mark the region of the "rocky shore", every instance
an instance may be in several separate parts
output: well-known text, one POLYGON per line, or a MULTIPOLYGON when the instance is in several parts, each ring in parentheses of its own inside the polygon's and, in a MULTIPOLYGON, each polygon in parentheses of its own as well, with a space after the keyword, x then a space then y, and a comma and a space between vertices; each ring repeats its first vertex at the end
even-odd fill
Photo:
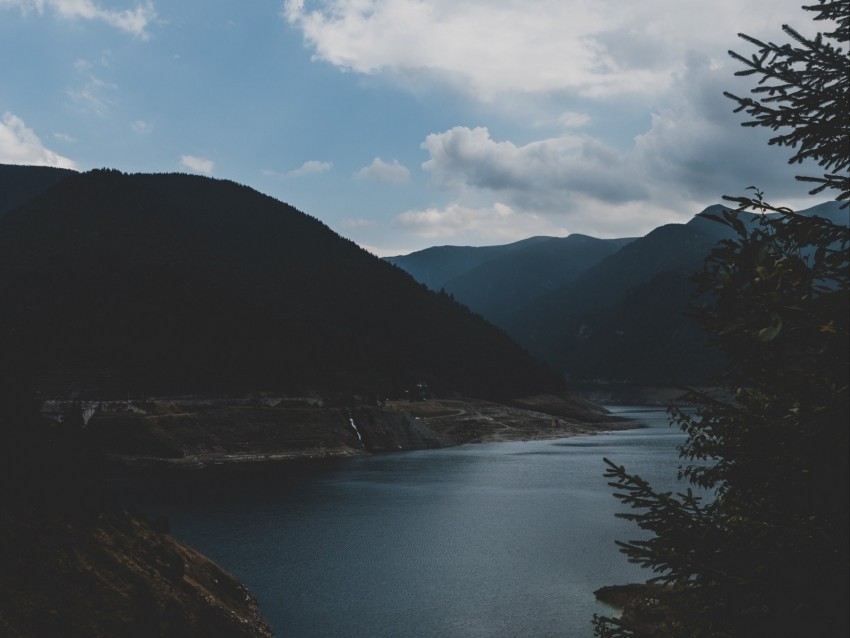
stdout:
POLYGON ((556 397, 546 395, 519 400, 513 405, 505 405, 481 400, 461 399, 437 399, 413 403, 392 403, 390 407, 411 416, 455 445, 467 443, 554 439, 633 428, 633 424, 616 419, 592 404, 582 404, 582 411, 578 413, 573 404, 567 405, 556 397))
POLYGON ((208 559, 137 517, 115 509, 98 512, 68 513, 5 511, 0 513, 0 635, 12 638, 27 638, 37 636, 61 636, 65 638, 88 638, 92 636, 122 636, 130 638, 161 636, 252 638, 271 638, 272 632, 261 616, 255 599, 242 584, 208 559))
POLYGON ((667 614, 667 600, 675 594, 668 588, 659 584, 641 583, 633 583, 624 585, 605 586, 593 592, 597 600, 619 610, 621 619, 627 620, 640 629, 640 635, 649 638, 667 636, 671 635, 668 631, 664 631, 667 614))
POLYGON ((122 413, 95 413, 86 427, 117 466, 193 470, 216 466, 342 457, 390 451, 439 448, 471 443, 560 438, 635 427, 631 424, 618 420, 592 404, 547 395, 527 398, 508 405, 474 399, 458 398, 415 401, 390 401, 379 407, 336 408, 320 406, 218 405, 170 401, 147 402, 122 413))

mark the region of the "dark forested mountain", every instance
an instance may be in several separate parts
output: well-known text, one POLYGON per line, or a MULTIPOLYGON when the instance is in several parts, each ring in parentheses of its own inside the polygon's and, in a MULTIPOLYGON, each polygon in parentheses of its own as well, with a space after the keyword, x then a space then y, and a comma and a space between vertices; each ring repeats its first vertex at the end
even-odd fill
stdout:
MULTIPOLYGON (((705 348, 697 325, 682 315, 693 288, 688 278, 701 268, 704 258, 721 237, 713 227, 724 228, 719 224, 700 219, 696 224, 670 224, 657 228, 584 272, 579 278, 517 311, 506 324, 509 332, 532 352, 567 372, 570 377, 586 380, 618 380, 648 382, 694 381, 696 371, 692 369, 696 354, 705 348)), ((702 361, 708 368, 714 370, 714 362, 702 361)))
MULTIPOLYGON (((706 347, 706 338, 697 323, 685 313, 694 291, 690 276, 701 269, 708 252, 722 239, 729 237, 731 232, 727 227, 704 217, 705 213, 719 214, 724 207, 712 206, 685 224, 671 224, 658 228, 587 270, 575 281, 520 309, 505 325, 509 333, 533 353, 566 373, 571 379, 589 381, 621 381, 639 383, 705 383, 711 379, 722 363, 719 354, 706 347)), ((847 210, 840 211, 838 202, 829 202, 801 212, 828 218, 833 222, 847 224, 847 210)), ((758 215, 745 216, 749 225, 757 223, 758 215)))
POLYGON ((50 187, 69 176, 76 174, 73 170, 50 167, 7 165, 0 164, 0 216, 43 193, 50 187))
POLYGON ((566 237, 534 237, 507 245, 476 247, 445 246, 429 248, 403 256, 385 258, 434 290, 443 290, 455 297, 468 307, 502 328, 510 317, 519 309, 576 278, 582 272, 633 240, 619 239, 604 240, 577 234, 566 237))
POLYGON ((548 241, 539 241, 488 261, 446 282, 444 286, 446 292, 452 294, 471 309, 501 327, 505 327, 509 318, 514 312, 550 292, 572 281, 589 268, 629 243, 632 239, 616 239, 606 240, 575 234, 564 238, 552 238, 548 241))
POLYGON ((503 333, 446 296, 432 293, 399 269, 372 256, 312 218, 272 198, 235 183, 187 175, 127 175, 108 169, 70 176, 0 219, 0 350, 5 367, 34 374, 40 383, 63 388, 69 384, 123 393, 226 392, 315 389, 389 394, 423 381, 435 389, 489 398, 505 398, 564 389, 559 375, 532 359, 503 333))
MULTIPOLYGON (((724 207, 716 204, 685 224, 667 224, 636 240, 601 240, 579 236, 535 242, 509 254, 490 259, 443 283, 446 292, 500 326, 533 354, 578 381, 620 381, 640 383, 700 383, 708 380, 721 363, 717 355, 705 348, 705 339, 699 327, 685 313, 694 289, 689 276, 700 270, 709 251, 722 239, 731 236, 728 228, 703 216, 721 213, 724 207)), ((838 202, 829 202, 801 212, 847 224, 847 210, 839 210, 838 202)), ((750 215, 746 223, 756 224, 759 216, 750 215)), ((438 272, 441 265, 432 262, 430 269, 438 272)), ((407 268, 402 258, 396 258, 396 263, 407 268)))
POLYGON ((485 263, 538 244, 551 242, 556 238, 537 236, 509 244, 479 247, 461 246, 436 246, 402 256, 386 257, 386 261, 398 266, 413 276, 416 280, 437 291, 445 287, 447 283, 485 263))

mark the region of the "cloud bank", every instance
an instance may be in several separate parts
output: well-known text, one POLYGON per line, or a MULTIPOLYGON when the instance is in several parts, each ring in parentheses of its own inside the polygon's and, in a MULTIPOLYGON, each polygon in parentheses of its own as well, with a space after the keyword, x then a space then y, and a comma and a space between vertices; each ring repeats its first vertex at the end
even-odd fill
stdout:
POLYGON ((508 242, 531 235, 548 235, 559 236, 566 235, 567 231, 543 216, 517 212, 507 205, 497 202, 491 206, 479 208, 465 206, 461 204, 453 204, 443 209, 432 208, 408 211, 396 217, 393 223, 395 227, 409 231, 419 236, 433 240, 463 237, 467 235, 481 237, 494 243, 508 242))
POLYGON ((62 168, 76 169, 78 165, 72 160, 62 156, 46 148, 38 137, 31 129, 27 127, 22 119, 9 112, 4 113, 0 122, 0 163, 26 165, 52 166, 62 168))
MULTIPOLYGON (((810 172, 809 167, 788 167, 789 154, 767 144, 769 132, 739 127, 744 118, 733 113, 733 104, 722 96, 724 90, 746 94, 753 78, 736 78, 726 50, 750 51, 736 35, 741 30, 764 39, 784 38, 779 27, 786 22, 806 33, 812 27, 798 0, 716 0, 704 4, 674 0, 462 0, 285 0, 282 17, 299 32, 314 58, 349 72, 377 76, 415 93, 450 91, 467 102, 482 119, 423 133, 422 149, 428 154, 421 166, 443 202, 397 214, 392 226, 420 238, 475 242, 519 239, 533 233, 581 232, 601 236, 637 236, 665 223, 683 221, 726 194, 739 195, 751 184, 761 187, 774 201, 793 206, 812 205, 793 175, 810 172), (488 113, 501 115, 491 124, 488 113)), ((355 174, 361 179, 393 180, 385 162, 378 159, 355 174)))
POLYGON ((429 135, 422 146, 432 157, 421 166, 431 174, 431 183, 441 189, 469 187, 499 192, 521 208, 545 211, 564 207, 567 194, 580 194, 610 203, 623 203, 647 197, 647 192, 638 177, 625 170, 626 158, 589 137, 565 136, 546 139, 519 146, 507 141, 494 141, 486 128, 455 127, 443 133, 429 135), (609 179, 613 172, 618 175, 616 180, 609 179))
POLYGON ((147 39, 149 35, 147 29, 157 16, 153 3, 149 1, 138 4, 133 8, 121 10, 103 8, 91 0, 0 0, 0 8, 17 8, 24 12, 34 11, 42 15, 48 10, 61 18, 70 19, 81 19, 101 21, 111 26, 140 38, 147 39))
POLYGON ((632 94, 650 95, 670 85, 671 74, 682 67, 683 53, 689 49, 723 52, 742 26, 756 33, 775 33, 782 21, 800 21, 799 0, 772 0, 769 12, 760 4, 726 0, 698 3, 664 0, 625 2, 619 0, 379 0, 285 0, 283 16, 300 31, 315 57, 344 69, 366 74, 386 73, 404 76, 414 72, 436 75, 483 100, 492 100, 500 93, 546 93, 572 91, 587 96, 604 97, 632 94))
POLYGON ((506 236, 514 229, 528 229, 516 239, 541 229, 540 218, 550 219, 549 224, 575 232, 609 236, 639 235, 664 222, 683 221, 708 205, 721 201, 722 195, 743 195, 747 186, 758 185, 772 201, 783 201, 794 207, 816 204, 805 199, 805 188, 793 179, 796 174, 818 174, 817 167, 786 164, 790 153, 767 145, 771 132, 741 127, 742 118, 732 112, 732 103, 721 94, 730 84, 730 69, 715 66, 707 57, 693 53, 687 56, 685 70, 673 78, 673 88, 665 98, 663 107, 651 115, 649 127, 626 148, 614 148, 586 134, 569 133, 521 144, 494 139, 486 127, 457 127, 427 136, 421 147, 430 155, 421 167, 430 174, 431 186, 456 197, 446 208, 404 212, 396 218, 397 225, 421 237, 447 237, 476 230, 485 235, 491 225, 506 236), (461 203, 470 200, 478 203, 472 208, 461 203))

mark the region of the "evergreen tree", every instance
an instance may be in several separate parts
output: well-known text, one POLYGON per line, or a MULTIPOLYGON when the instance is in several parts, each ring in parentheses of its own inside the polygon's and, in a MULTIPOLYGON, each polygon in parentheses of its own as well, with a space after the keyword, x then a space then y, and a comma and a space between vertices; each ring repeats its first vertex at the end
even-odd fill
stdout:
POLYGON ((738 35, 759 49, 748 58, 733 51, 728 53, 748 68, 737 72, 738 76, 760 75, 759 84, 751 91, 757 98, 735 96, 728 92, 723 93, 738 103, 735 112, 744 111, 755 118, 742 124, 749 127, 764 126, 781 133, 770 140, 769 144, 790 147, 797 150, 788 163, 801 163, 805 160, 814 160, 827 171, 821 177, 797 176, 798 180, 817 183, 811 194, 815 194, 827 189, 838 189, 838 200, 850 199, 850 139, 850 56, 838 45, 850 43, 850 3, 846 0, 819 0, 819 4, 802 8, 815 13, 813 20, 834 22, 835 29, 808 39, 786 24, 782 28, 796 43, 767 43, 744 34, 738 35))
MULTIPOLYGON (((672 411, 672 419, 688 436, 680 451, 680 476, 701 492, 658 493, 647 482, 606 460, 614 495, 633 510, 621 515, 651 534, 647 538, 618 543, 630 560, 654 571, 653 586, 619 618, 594 618, 597 637, 668 636, 672 637, 845 636, 848 631, 848 534, 848 417, 848 333, 848 250, 849 228, 769 205, 757 189, 754 197, 726 198, 738 203, 738 210, 713 218, 735 230, 735 238, 720 243, 695 279, 708 303, 694 309, 716 346, 729 357, 717 394, 689 392, 697 412, 672 411), (739 214, 750 207, 763 213, 755 226, 745 224, 739 214)), ((757 119, 749 124, 792 129, 771 142, 799 148, 792 161, 812 158, 827 171, 822 177, 802 179, 819 183, 814 192, 836 188, 848 199, 848 177, 838 174, 848 166, 847 83, 850 71, 846 54, 826 41, 848 42, 850 3, 822 1, 805 9, 837 22, 838 29, 809 41, 787 26, 785 30, 801 47, 769 45, 743 35, 761 50, 751 60, 732 54, 773 85, 760 85, 754 92, 766 94, 760 102, 730 96, 757 119)))

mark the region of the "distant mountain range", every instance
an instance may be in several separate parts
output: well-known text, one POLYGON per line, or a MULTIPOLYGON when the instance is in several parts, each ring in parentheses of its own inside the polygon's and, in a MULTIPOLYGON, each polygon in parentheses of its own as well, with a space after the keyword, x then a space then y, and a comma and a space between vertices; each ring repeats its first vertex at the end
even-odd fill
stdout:
MULTIPOLYGON (((732 235, 724 225, 705 219, 705 213, 719 213, 725 208, 716 204, 685 224, 665 224, 641 238, 604 240, 578 235, 561 238, 537 237, 505 246, 473 247, 438 247, 386 259, 433 288, 440 288, 502 328, 532 354, 556 368, 574 383, 588 382, 658 384, 695 384, 708 382, 722 364, 718 354, 706 348, 705 337, 686 311, 695 288, 688 278, 701 269, 706 255, 717 242, 732 235)), ((839 210, 839 202, 830 202, 800 212, 829 218, 836 223, 847 224, 848 210, 839 210)), ((758 218, 751 214, 749 224, 758 218)))
POLYGON ((576 234, 564 238, 546 237, 535 237, 508 245, 477 248, 448 246, 431 248, 403 257, 391 257, 386 260, 399 266, 434 290, 445 290, 473 310, 498 325, 506 326, 515 309, 522 307, 571 282, 583 272, 633 240, 629 239, 604 240, 576 234))
POLYGON ((373 256, 310 217, 281 202, 233 182, 179 174, 127 175, 110 169, 79 173, 52 169, 1 166, 0 171, 0 306, 0 362, 8 378, 29 373, 46 392, 138 395, 199 392, 231 393, 270 390, 281 392, 321 391, 396 396, 422 382, 434 391, 497 399, 565 390, 559 374, 532 358, 498 329, 446 296, 431 292, 400 270, 373 256))
MULTIPOLYGON (((85 173, 41 167, 0 166, 0 369, 9 378, 27 373, 52 392, 82 391, 147 394, 281 390, 396 395, 423 382, 436 391, 497 399, 564 390, 564 382, 704 383, 719 369, 720 359, 705 347, 705 337, 685 312, 694 288, 688 279, 728 229, 699 215, 686 224, 663 225, 642 238, 534 237, 508 245, 475 248, 442 246, 380 261, 314 219, 279 201, 232 182, 179 174, 129 175, 108 169, 85 173)), ((847 224, 847 211, 833 201, 802 212, 847 224)))

